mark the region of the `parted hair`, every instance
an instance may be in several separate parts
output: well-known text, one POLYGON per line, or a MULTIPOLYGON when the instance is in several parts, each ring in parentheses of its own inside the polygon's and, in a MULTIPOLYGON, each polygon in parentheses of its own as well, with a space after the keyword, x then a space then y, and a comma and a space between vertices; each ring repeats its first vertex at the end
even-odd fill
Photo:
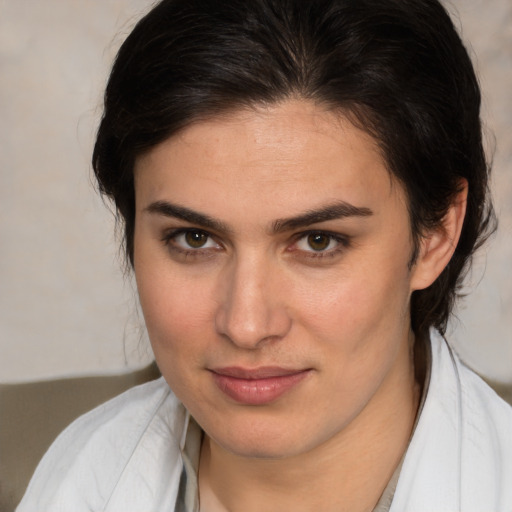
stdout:
POLYGON ((101 192, 113 200, 123 227, 127 261, 133 266, 135 207, 133 168, 137 157, 190 124, 249 106, 277 103, 291 97, 311 100, 342 114, 377 140, 390 172, 406 191, 415 250, 410 259, 413 266, 421 236, 440 225, 464 177, 468 184, 468 205, 461 236, 449 265, 429 288, 413 292, 411 300, 411 324, 417 335, 433 326, 443 333, 472 256, 494 228, 495 220, 488 192, 489 167, 483 150, 480 114, 481 93, 471 60, 445 8, 436 0, 162 0, 140 20, 120 48, 106 88, 103 113, 93 153, 93 166, 101 192))

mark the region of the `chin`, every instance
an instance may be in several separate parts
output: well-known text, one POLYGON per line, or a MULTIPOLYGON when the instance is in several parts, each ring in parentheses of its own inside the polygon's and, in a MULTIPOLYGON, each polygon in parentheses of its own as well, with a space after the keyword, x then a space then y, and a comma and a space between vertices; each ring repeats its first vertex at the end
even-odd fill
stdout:
POLYGON ((292 457, 300 453, 300 445, 295 441, 291 442, 289 441, 285 444, 279 440, 268 438, 264 440, 245 439, 233 440, 214 440, 224 450, 238 457, 245 458, 272 460, 278 460, 292 457))
POLYGON ((294 424, 290 420, 282 422, 275 418, 256 419, 254 417, 241 422, 225 422, 220 429, 204 429, 209 438, 224 450, 238 457, 261 459, 281 459, 295 456, 308 450, 314 444, 314 439, 310 439, 307 434, 311 429, 306 425, 294 424))

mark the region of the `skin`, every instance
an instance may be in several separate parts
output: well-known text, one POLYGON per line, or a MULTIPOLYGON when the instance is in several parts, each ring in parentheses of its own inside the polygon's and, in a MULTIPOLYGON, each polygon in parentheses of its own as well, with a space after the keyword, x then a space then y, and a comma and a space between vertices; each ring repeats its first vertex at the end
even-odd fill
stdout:
POLYGON ((290 100, 280 104, 234 112, 224 117, 195 123, 138 158, 135 169, 136 211, 134 265, 140 299, 156 360, 168 383, 205 432, 201 453, 199 476, 201 511, 372 511, 406 448, 417 411, 419 388, 414 378, 409 306, 411 293, 432 283, 452 256, 464 214, 464 191, 450 210, 442 228, 422 238, 418 260, 411 270, 408 265, 413 248, 405 192, 390 174, 374 140, 343 117, 308 101, 290 100), (230 366, 252 369, 270 365, 306 372, 306 377, 276 400, 262 405, 239 404, 216 386, 211 369, 230 366), (304 219, 305 214, 342 204, 346 213, 356 213, 326 220, 304 219))

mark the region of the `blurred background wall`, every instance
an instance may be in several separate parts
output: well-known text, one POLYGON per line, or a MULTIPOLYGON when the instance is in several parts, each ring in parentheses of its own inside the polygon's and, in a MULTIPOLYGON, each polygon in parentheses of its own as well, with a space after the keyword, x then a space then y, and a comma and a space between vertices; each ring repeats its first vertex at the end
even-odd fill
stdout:
MULTIPOLYGON (((147 0, 0 0, 0 384, 66 376, 116 373, 143 366, 152 359, 136 303, 136 296, 131 278, 123 276, 112 214, 95 192, 90 167, 90 157, 95 129, 101 112, 101 95, 114 53, 135 22, 153 3, 147 0)), ((488 131, 488 145, 494 152, 493 188, 501 229, 488 248, 479 254, 469 280, 472 293, 458 309, 457 319, 450 325, 449 338, 466 361, 485 376, 512 383, 512 93, 512 3, 508 0, 451 0, 448 5, 477 65, 484 93, 484 117, 488 131)))

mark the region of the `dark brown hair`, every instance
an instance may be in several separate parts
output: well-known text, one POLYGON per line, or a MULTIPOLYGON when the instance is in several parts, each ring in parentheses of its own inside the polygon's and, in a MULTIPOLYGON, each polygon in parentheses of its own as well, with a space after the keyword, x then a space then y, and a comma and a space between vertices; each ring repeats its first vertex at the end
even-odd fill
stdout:
POLYGON ((408 196, 411 227, 416 246, 423 232, 439 226, 464 177, 469 185, 467 212, 460 240, 449 265, 429 288, 412 293, 411 324, 417 335, 432 326, 444 333, 463 276, 473 253, 494 227, 493 209, 488 196, 488 168, 483 150, 480 117, 480 91, 471 61, 445 9, 435 0, 165 0, 157 4, 136 26, 119 51, 105 92, 105 107, 93 153, 93 166, 102 192, 114 200, 119 216, 124 221, 125 250, 132 265, 135 212, 133 168, 136 157, 191 123, 245 106, 276 103, 292 96, 319 102, 340 111, 378 140, 390 171, 403 186, 408 196))

